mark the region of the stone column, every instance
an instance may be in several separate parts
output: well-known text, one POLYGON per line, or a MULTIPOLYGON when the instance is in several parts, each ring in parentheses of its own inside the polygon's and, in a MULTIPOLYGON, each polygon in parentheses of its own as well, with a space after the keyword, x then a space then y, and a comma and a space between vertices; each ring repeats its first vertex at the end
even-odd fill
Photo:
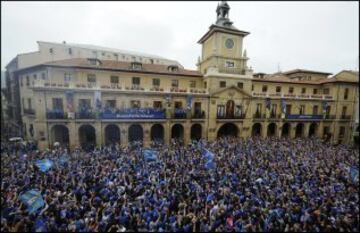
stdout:
POLYGON ((262 138, 266 138, 267 137, 267 133, 268 123, 260 123, 262 127, 261 132, 261 134, 262 138))
POLYGON ((183 124, 184 128, 184 143, 185 145, 189 143, 191 140, 191 124, 189 120, 188 120, 183 124))
POLYGON ((291 139, 295 138, 296 132, 296 125, 298 124, 294 123, 290 123, 290 125, 289 130, 290 130, 289 134, 291 139))
POLYGON ((148 147, 150 146, 151 138, 151 133, 150 131, 151 129, 149 124, 144 124, 142 125, 144 132, 143 145, 144 147, 148 147))
POLYGON ((276 131, 276 136, 277 138, 281 138, 282 128, 283 124, 282 123, 278 123, 280 124, 277 124, 276 131))
POLYGON ((120 138, 121 146, 127 146, 128 144, 128 125, 126 124, 121 124, 119 125, 120 131, 120 138))
POLYGON ((102 130, 101 123, 100 121, 96 121, 94 125, 95 131, 96 142, 96 146, 101 146, 102 144, 103 134, 102 130))
POLYGON ((74 121, 72 119, 68 125, 67 125, 69 132, 69 145, 71 150, 75 149, 75 147, 79 146, 79 139, 78 128, 74 121))
POLYGON ((310 123, 304 123, 304 129, 303 127, 302 137, 307 138, 308 138, 309 135, 310 123))

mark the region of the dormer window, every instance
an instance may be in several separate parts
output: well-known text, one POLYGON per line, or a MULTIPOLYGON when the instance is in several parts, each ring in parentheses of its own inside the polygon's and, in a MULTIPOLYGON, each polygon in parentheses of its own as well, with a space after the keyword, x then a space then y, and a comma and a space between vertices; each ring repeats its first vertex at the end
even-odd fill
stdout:
POLYGON ((235 65, 233 61, 226 61, 225 66, 228 68, 234 68, 235 65))
POLYGON ((91 66, 92 65, 101 65, 101 61, 99 59, 89 58, 88 60, 91 66))
POLYGON ((172 65, 170 66, 168 66, 168 71, 175 72, 179 71, 178 70, 178 66, 172 65))
POLYGON ((142 68, 142 63, 136 62, 132 62, 131 64, 131 68, 134 70, 141 70, 142 68))

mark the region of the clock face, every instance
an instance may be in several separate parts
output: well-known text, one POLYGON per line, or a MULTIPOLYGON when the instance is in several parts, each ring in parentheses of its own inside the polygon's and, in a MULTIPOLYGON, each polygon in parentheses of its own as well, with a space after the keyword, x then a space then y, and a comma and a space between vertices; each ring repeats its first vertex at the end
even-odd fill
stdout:
POLYGON ((228 38, 225 42, 225 44, 228 49, 232 49, 234 45, 234 41, 232 39, 228 38))

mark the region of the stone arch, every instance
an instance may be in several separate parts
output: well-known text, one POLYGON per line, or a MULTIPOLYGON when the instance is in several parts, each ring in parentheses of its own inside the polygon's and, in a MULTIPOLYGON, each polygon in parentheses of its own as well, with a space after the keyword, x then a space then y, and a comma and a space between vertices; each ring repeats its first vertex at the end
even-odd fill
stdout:
POLYGON ((217 137, 220 138, 218 137, 228 136, 232 136, 237 137, 239 134, 239 130, 237 126, 235 124, 231 123, 224 123, 219 129, 217 133, 217 137))
POLYGON ((96 132, 95 128, 91 125, 87 124, 83 125, 81 125, 78 130, 79 138, 79 142, 82 148, 86 150, 91 150, 95 147, 96 143, 96 132))
POLYGON ((260 123, 255 123, 252 127, 252 136, 261 136, 262 126, 260 123))
POLYGON ((268 125, 267 132, 267 136, 270 137, 275 137, 276 135, 277 127, 276 123, 271 123, 268 125))
POLYGON ((317 130, 318 130, 318 126, 317 123, 314 122, 310 124, 309 131, 308 135, 309 137, 316 136, 317 130))
POLYGON ((164 139, 164 127, 160 124, 154 124, 151 128, 151 140, 154 141, 163 141, 164 139))
POLYGON ((302 123, 298 123, 295 130, 296 130, 295 133, 295 137, 302 137, 303 135, 304 128, 304 124, 302 123))
POLYGON ((120 145, 120 130, 118 126, 114 124, 110 124, 105 127, 105 142, 106 146, 108 144, 119 143, 120 145))
POLYGON ((175 124, 172 126, 171 133, 171 138, 174 139, 183 140, 184 138, 184 127, 180 124, 175 124))
POLYGON ((201 124, 193 124, 191 127, 191 140, 197 140, 201 139, 202 135, 202 128, 201 124))
POLYGON ((290 134, 290 128, 291 130, 290 125, 289 123, 284 123, 286 124, 283 124, 282 128, 282 132, 281 136, 284 137, 288 137, 290 134))
POLYGON ((52 146, 55 142, 59 142, 61 146, 66 147, 68 144, 69 146, 69 130, 67 126, 58 124, 59 125, 54 125, 51 129, 51 144, 52 146))
POLYGON ((143 131, 143 127, 141 125, 137 124, 132 124, 134 125, 130 125, 130 127, 128 129, 128 141, 130 142, 139 141, 143 141, 143 135, 144 135, 143 131))

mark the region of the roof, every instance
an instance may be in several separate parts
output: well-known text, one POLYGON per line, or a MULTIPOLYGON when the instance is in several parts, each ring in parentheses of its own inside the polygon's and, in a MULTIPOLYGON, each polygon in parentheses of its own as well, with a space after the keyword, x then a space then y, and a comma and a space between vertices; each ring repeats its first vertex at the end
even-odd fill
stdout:
POLYGON ((283 74, 288 75, 296 73, 313 73, 327 75, 331 75, 332 73, 323 72, 310 70, 302 69, 292 69, 294 70, 285 71, 287 72, 282 72, 283 74))
POLYGON ((239 30, 234 28, 224 27, 218 25, 212 24, 209 28, 209 29, 205 35, 204 35, 199 39, 198 43, 202 43, 214 33, 217 32, 224 32, 230 34, 245 36, 251 33, 248 32, 239 30))
POLYGON ((72 47, 82 48, 85 49, 102 51, 116 53, 125 54, 129 55, 145 57, 150 58, 166 60, 171 62, 178 63, 180 66, 179 62, 156 55, 144 53, 142 53, 134 51, 124 50, 113 48, 106 47, 94 45, 87 44, 67 43, 60 43, 52 42, 38 41, 38 43, 42 43, 55 44, 72 47))
POLYGON ((290 78, 282 73, 270 74, 266 75, 262 78, 253 78, 253 81, 266 82, 284 83, 301 84, 319 85, 328 83, 339 82, 354 83, 358 83, 359 81, 359 77, 357 72, 357 77, 356 75, 348 76, 342 76, 338 75, 343 72, 345 71, 343 71, 339 73, 339 74, 329 78, 327 78, 315 81, 309 80, 295 80, 290 78))
POLYGON ((332 77, 327 79, 327 82, 343 82, 358 83, 359 81, 359 73, 358 71, 344 70, 342 71, 341 71, 332 77))
MULTIPOLYGON (((142 73, 148 73, 165 74, 185 76, 193 76, 200 77, 204 76, 199 72, 194 70, 189 70, 178 67, 178 71, 169 71, 168 69, 169 65, 149 64, 142 63, 142 70, 137 70, 131 69, 131 62, 127 62, 108 60, 100 60, 101 64, 99 65, 93 65, 85 58, 76 58, 70 59, 62 60, 51 62, 44 63, 38 66, 64 67, 65 68, 79 68, 99 70, 105 70, 120 71, 142 73)), ((140 62, 135 62, 138 63, 140 62)), ((24 70, 26 69, 21 69, 24 70)))

